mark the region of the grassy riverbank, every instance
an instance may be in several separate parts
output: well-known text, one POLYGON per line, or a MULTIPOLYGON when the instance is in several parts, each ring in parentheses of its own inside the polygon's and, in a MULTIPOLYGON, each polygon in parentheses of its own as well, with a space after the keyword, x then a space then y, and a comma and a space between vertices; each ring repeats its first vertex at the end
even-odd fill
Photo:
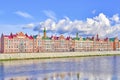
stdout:
POLYGON ((10 54, 6 53, 8 54, 3 53, 5 54, 0 54, 0 61, 16 60, 24 60, 27 59, 25 60, 34 59, 44 59, 59 58, 64 58, 79 57, 86 57, 101 56, 119 56, 120 55, 120 51, 102 51, 100 52, 61 52, 47 53, 8 53, 10 54))

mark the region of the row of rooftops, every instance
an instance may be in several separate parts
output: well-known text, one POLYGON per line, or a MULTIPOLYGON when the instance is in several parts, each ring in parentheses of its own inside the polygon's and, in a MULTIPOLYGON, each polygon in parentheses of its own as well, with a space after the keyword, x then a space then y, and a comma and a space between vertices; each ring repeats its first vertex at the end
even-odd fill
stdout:
POLYGON ((60 37, 56 36, 46 37, 47 38, 42 37, 39 35, 35 35, 31 36, 33 35, 28 36, 28 34, 24 34, 23 32, 21 32, 14 34, 10 33, 10 35, 6 35, 2 34, 3 37, 8 37, 6 38, 12 39, 19 36, 26 37, 30 39, 38 39, 36 38, 41 37, 41 39, 46 40, 52 40, 50 39, 55 40, 60 40, 58 39, 62 38, 66 40, 85 40, 83 41, 88 40, 95 41, 93 40, 97 41, 101 41, 99 40, 106 41, 113 41, 117 38, 108 38, 100 39, 97 34, 96 37, 92 37, 91 39, 90 37, 84 38, 79 37, 81 38, 77 37, 75 37, 73 38, 69 36, 65 38, 63 35, 59 36, 60 37))
POLYGON ((33 36, 32 35, 28 36, 28 34, 24 34, 23 32, 21 32, 14 34, 10 33, 10 35, 6 35, 2 34, 3 37, 8 37, 6 38, 12 39, 16 37, 21 36, 26 37, 30 39, 33 39, 33 36))

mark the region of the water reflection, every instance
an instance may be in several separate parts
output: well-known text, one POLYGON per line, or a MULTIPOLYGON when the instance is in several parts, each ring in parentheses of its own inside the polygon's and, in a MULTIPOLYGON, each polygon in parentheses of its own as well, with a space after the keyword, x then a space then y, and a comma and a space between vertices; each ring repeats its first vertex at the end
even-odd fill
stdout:
POLYGON ((119 78, 120 72, 120 57, 118 56, 112 56, 108 57, 87 57, 81 58, 57 59, 53 59, 35 60, 24 60, 16 61, 0 62, 0 80, 120 80, 120 76, 119 78))

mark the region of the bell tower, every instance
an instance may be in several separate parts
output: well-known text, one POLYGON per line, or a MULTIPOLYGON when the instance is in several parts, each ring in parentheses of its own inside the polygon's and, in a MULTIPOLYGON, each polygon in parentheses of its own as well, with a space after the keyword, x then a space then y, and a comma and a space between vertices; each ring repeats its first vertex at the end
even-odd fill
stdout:
POLYGON ((78 39, 78 31, 76 34, 76 38, 78 39))
POLYGON ((43 30, 44 35, 43 37, 45 40, 46 36, 46 28, 44 26, 44 32, 43 30))

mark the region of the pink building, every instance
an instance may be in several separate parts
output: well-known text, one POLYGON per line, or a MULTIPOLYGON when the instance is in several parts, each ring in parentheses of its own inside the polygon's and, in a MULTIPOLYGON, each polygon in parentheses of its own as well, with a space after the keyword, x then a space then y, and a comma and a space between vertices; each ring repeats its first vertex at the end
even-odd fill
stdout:
POLYGON ((12 33, 9 35, 3 35, 2 33, 1 40, 1 52, 4 53, 16 53, 21 52, 19 53, 28 52, 33 52, 33 37, 32 36, 28 36, 28 35, 21 32, 20 32, 16 34, 12 34, 12 33))
POLYGON ((66 38, 62 35, 58 37, 54 36, 51 37, 53 45, 53 50, 59 52, 65 52, 70 51, 70 50, 72 47, 74 43, 73 44, 72 39, 73 38, 69 37, 66 38))
POLYGON ((0 39, 0 53, 1 51, 1 37, 0 39))
POLYGON ((34 53, 43 52, 61 52, 76 51, 80 52, 81 51, 107 51, 120 50, 120 42, 118 38, 117 37, 115 38, 110 38, 100 39, 98 35, 95 36, 91 38, 83 38, 78 36, 78 33, 77 33, 75 38, 73 38, 69 37, 71 36, 67 37, 62 36, 64 35, 56 36, 47 37, 46 30, 45 28, 43 32, 44 35, 42 36, 40 35, 30 36, 21 32, 14 34, 11 33, 10 35, 6 35, 2 34, 0 40, 0 52, 5 53, 29 53, 36 52, 34 53))

